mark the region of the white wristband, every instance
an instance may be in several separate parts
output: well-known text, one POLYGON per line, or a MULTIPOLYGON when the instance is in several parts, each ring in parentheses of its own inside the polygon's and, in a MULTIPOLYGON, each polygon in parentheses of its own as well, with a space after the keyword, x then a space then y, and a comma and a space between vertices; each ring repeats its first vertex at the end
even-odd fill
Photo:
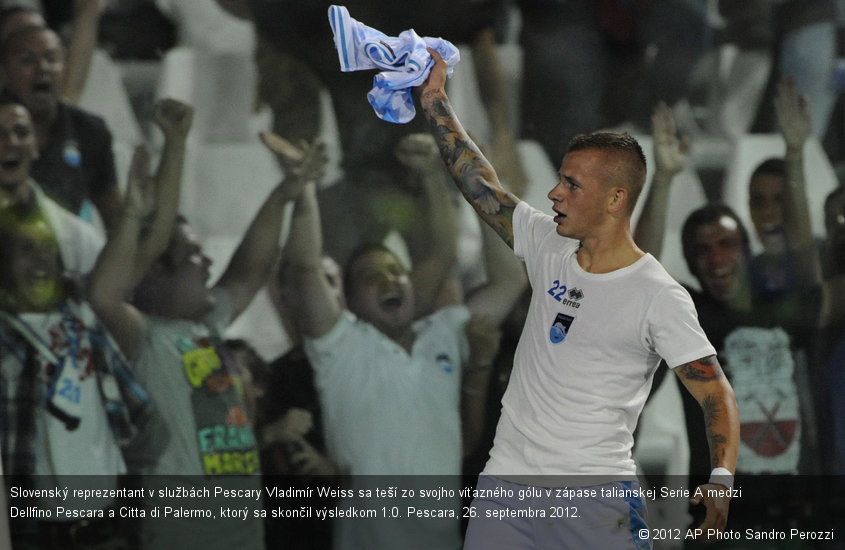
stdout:
POLYGON ((718 467, 712 470, 709 480, 709 483, 723 485, 729 489, 733 489, 734 475, 727 469, 722 467, 718 467))

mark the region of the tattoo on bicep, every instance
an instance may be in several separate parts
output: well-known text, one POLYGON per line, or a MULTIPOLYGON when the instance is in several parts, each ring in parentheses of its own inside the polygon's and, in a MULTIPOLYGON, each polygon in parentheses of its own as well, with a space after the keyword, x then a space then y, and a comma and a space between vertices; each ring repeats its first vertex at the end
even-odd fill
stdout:
POLYGON ((682 365, 677 368, 678 372, 686 379, 690 380, 705 381, 720 379, 725 375, 714 355, 682 365))

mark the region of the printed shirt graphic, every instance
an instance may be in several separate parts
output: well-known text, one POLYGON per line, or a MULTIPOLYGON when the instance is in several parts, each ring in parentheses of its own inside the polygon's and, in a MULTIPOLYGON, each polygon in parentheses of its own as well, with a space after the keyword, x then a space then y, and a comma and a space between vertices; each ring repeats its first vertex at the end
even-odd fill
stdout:
POLYGON ((133 366, 139 380, 148 391, 156 407, 170 428, 171 436, 163 454, 150 473, 165 475, 219 475, 259 473, 259 457, 253 429, 247 415, 241 380, 233 367, 220 359, 215 346, 230 316, 229 300, 225 293, 217 292, 218 304, 204 322, 166 319, 150 316, 146 318, 147 328, 143 343, 133 366))
POLYGON ((737 466, 741 471, 751 473, 798 473, 801 444, 801 428, 798 390, 794 381, 795 363, 790 347, 789 336, 782 328, 739 327, 725 338, 723 353, 732 377, 732 382, 741 414, 741 441, 737 466))
POLYGON ((225 362, 207 339, 196 342, 180 342, 190 348, 183 350, 182 358, 186 377, 193 391, 191 399, 197 431, 197 436, 203 473, 207 475, 236 474, 251 474, 259 472, 258 450, 252 428, 247 416, 242 380, 236 373, 235 366, 225 362))
MULTIPOLYGON (((133 365, 138 379, 146 388, 158 411, 170 430, 170 438, 155 466, 148 470, 147 484, 158 489, 185 485, 189 480, 210 487, 220 486, 228 490, 262 490, 259 462, 254 433, 245 413, 246 409, 241 391, 241 381, 220 358, 215 346, 232 317, 231 302, 227 292, 215 290, 216 306, 201 322, 145 316, 146 332, 133 365)), ((264 549, 262 518, 250 516, 235 528, 233 523, 217 519, 171 518, 167 521, 143 521, 140 537, 142 550, 183 547, 190 540, 190 546, 207 550, 230 549, 258 550, 264 549)), ((176 506, 181 502, 168 499, 161 501, 146 496, 145 506, 167 505, 176 506)), ((212 499, 207 504, 214 509, 228 505, 232 501, 224 498, 212 499)))

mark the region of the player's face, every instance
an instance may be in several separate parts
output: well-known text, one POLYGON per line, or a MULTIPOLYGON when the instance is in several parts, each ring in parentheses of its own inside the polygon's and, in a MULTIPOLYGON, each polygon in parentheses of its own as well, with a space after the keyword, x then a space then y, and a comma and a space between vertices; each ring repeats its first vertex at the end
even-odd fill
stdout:
POLYGON ((38 155, 35 134, 29 114, 23 106, 10 104, 0 107, 0 187, 13 187, 27 180, 29 176, 31 164, 38 155))
POLYGON ((553 209, 556 215, 554 219, 557 224, 557 233, 563 236, 581 240, 591 235, 603 222, 607 213, 607 206, 610 190, 605 188, 602 178, 607 157, 601 150, 587 149, 570 152, 564 157, 560 172, 560 182, 548 193, 548 197, 553 203, 553 209))
POLYGON ((781 232, 783 222, 784 183, 783 178, 774 174, 761 174, 753 177, 749 185, 749 207, 751 218, 757 235, 764 241, 767 235, 781 232))
POLYGON ((390 337, 407 327, 412 320, 414 310, 412 285, 408 271, 394 255, 382 250, 374 250, 360 257, 351 265, 350 282, 352 292, 348 293, 349 309, 363 320, 368 322, 390 337))
POLYGON ((718 301, 729 303, 736 299, 747 277, 747 266, 741 232, 736 221, 728 216, 724 216, 717 221, 699 226, 695 235, 695 262, 696 272, 704 290, 718 301))

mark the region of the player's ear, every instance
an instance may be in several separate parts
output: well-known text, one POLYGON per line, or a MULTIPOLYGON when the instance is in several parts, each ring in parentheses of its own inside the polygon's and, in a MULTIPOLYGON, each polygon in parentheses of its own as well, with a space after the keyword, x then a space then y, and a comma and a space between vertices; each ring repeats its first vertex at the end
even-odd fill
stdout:
POLYGON ((608 210, 613 213, 622 211, 627 208, 628 196, 628 191, 624 187, 618 186, 612 189, 608 201, 608 210))

